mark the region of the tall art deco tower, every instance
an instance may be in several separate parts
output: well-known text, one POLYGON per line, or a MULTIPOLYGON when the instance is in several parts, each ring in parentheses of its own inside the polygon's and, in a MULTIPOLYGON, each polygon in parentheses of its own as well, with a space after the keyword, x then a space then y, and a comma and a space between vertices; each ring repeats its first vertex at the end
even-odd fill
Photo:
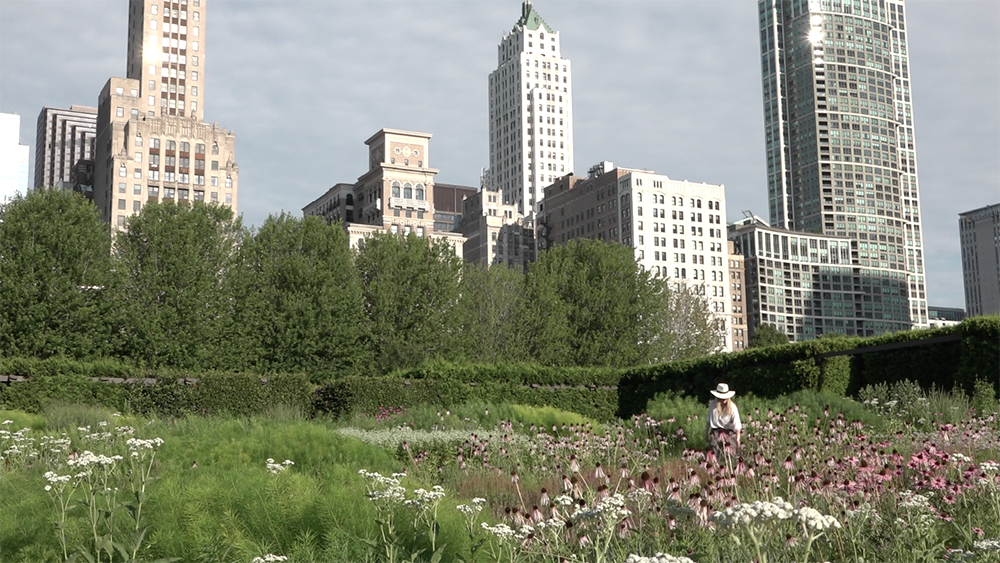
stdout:
POLYGON ((904 0, 759 0, 759 10, 770 222, 774 227, 848 237, 857 241, 858 256, 856 277, 875 276, 877 271, 906 282, 911 323, 918 327, 927 325, 927 309, 904 0))
POLYGON ((530 0, 525 0, 522 6, 522 15, 510 32, 505 35, 498 47, 498 68, 489 75, 489 107, 490 167, 485 182, 488 188, 502 192, 505 203, 517 205, 520 212, 527 216, 538 213, 544 187, 573 170, 572 86, 570 60, 561 57, 559 33, 553 30, 536 12, 530 0))
POLYGON ((127 78, 110 77, 99 97, 96 128, 94 179, 94 200, 106 220, 121 228, 129 216, 135 214, 147 203, 169 201, 185 204, 198 201, 226 205, 237 210, 238 168, 235 161, 235 134, 204 120, 205 50, 207 0, 130 0, 127 52, 127 78))

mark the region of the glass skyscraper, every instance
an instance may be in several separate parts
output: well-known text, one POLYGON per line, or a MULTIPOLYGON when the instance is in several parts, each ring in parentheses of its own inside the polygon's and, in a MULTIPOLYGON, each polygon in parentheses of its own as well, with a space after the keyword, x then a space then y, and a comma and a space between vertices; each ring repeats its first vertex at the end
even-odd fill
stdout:
POLYGON ((904 314, 915 327, 927 326, 927 307, 904 4, 903 0, 759 0, 759 11, 770 225, 790 230, 846 237, 858 243, 854 277, 886 276, 886 286, 906 287, 904 302, 884 312, 886 322, 904 314))

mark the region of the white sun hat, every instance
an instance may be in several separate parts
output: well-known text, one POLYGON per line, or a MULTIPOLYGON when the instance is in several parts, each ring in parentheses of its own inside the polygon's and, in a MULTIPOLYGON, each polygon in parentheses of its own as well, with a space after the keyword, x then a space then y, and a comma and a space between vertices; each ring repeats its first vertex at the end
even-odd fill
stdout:
POLYGON ((724 383, 719 383, 716 389, 710 391, 714 396, 720 399, 729 399, 735 395, 735 391, 730 390, 728 384, 724 383))

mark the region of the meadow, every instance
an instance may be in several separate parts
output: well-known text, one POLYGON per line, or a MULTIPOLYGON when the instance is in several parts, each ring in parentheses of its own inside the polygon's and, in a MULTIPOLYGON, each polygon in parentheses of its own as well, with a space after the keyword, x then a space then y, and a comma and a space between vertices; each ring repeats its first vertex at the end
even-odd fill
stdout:
POLYGON ((912 383, 864 388, 856 400, 807 391, 769 400, 737 395, 746 430, 741 448, 716 457, 705 453, 705 405, 689 397, 662 395, 649 402, 645 414, 607 423, 555 408, 476 402, 445 408, 384 406, 376 412, 333 419, 307 419, 294 409, 279 408, 254 418, 198 417, 151 419, 75 404, 51 404, 39 415, 0 410, 0 561, 56 561, 329 562, 350 561, 604 562, 679 561, 1000 561, 1000 425, 992 386, 969 399, 962 393, 923 392, 912 383))

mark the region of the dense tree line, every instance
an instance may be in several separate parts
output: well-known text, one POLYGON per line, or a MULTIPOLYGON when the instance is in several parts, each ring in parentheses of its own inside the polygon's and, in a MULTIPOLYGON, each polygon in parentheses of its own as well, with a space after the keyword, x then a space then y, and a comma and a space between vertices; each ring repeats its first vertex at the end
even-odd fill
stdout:
POLYGON ((258 229, 246 229, 228 207, 198 203, 149 203, 114 235, 85 198, 64 191, 38 190, 0 207, 0 355, 39 357, 64 356, 77 359, 116 358, 144 367, 307 372, 318 382, 344 374, 380 374, 438 359, 490 363, 537 362, 548 365, 627 366, 694 357, 717 350, 722 336, 697 288, 664 282, 638 267, 629 248, 586 239, 543 252, 527 273, 512 269, 464 264, 447 244, 412 236, 372 235, 351 251, 345 231, 316 217, 270 216, 258 229))

